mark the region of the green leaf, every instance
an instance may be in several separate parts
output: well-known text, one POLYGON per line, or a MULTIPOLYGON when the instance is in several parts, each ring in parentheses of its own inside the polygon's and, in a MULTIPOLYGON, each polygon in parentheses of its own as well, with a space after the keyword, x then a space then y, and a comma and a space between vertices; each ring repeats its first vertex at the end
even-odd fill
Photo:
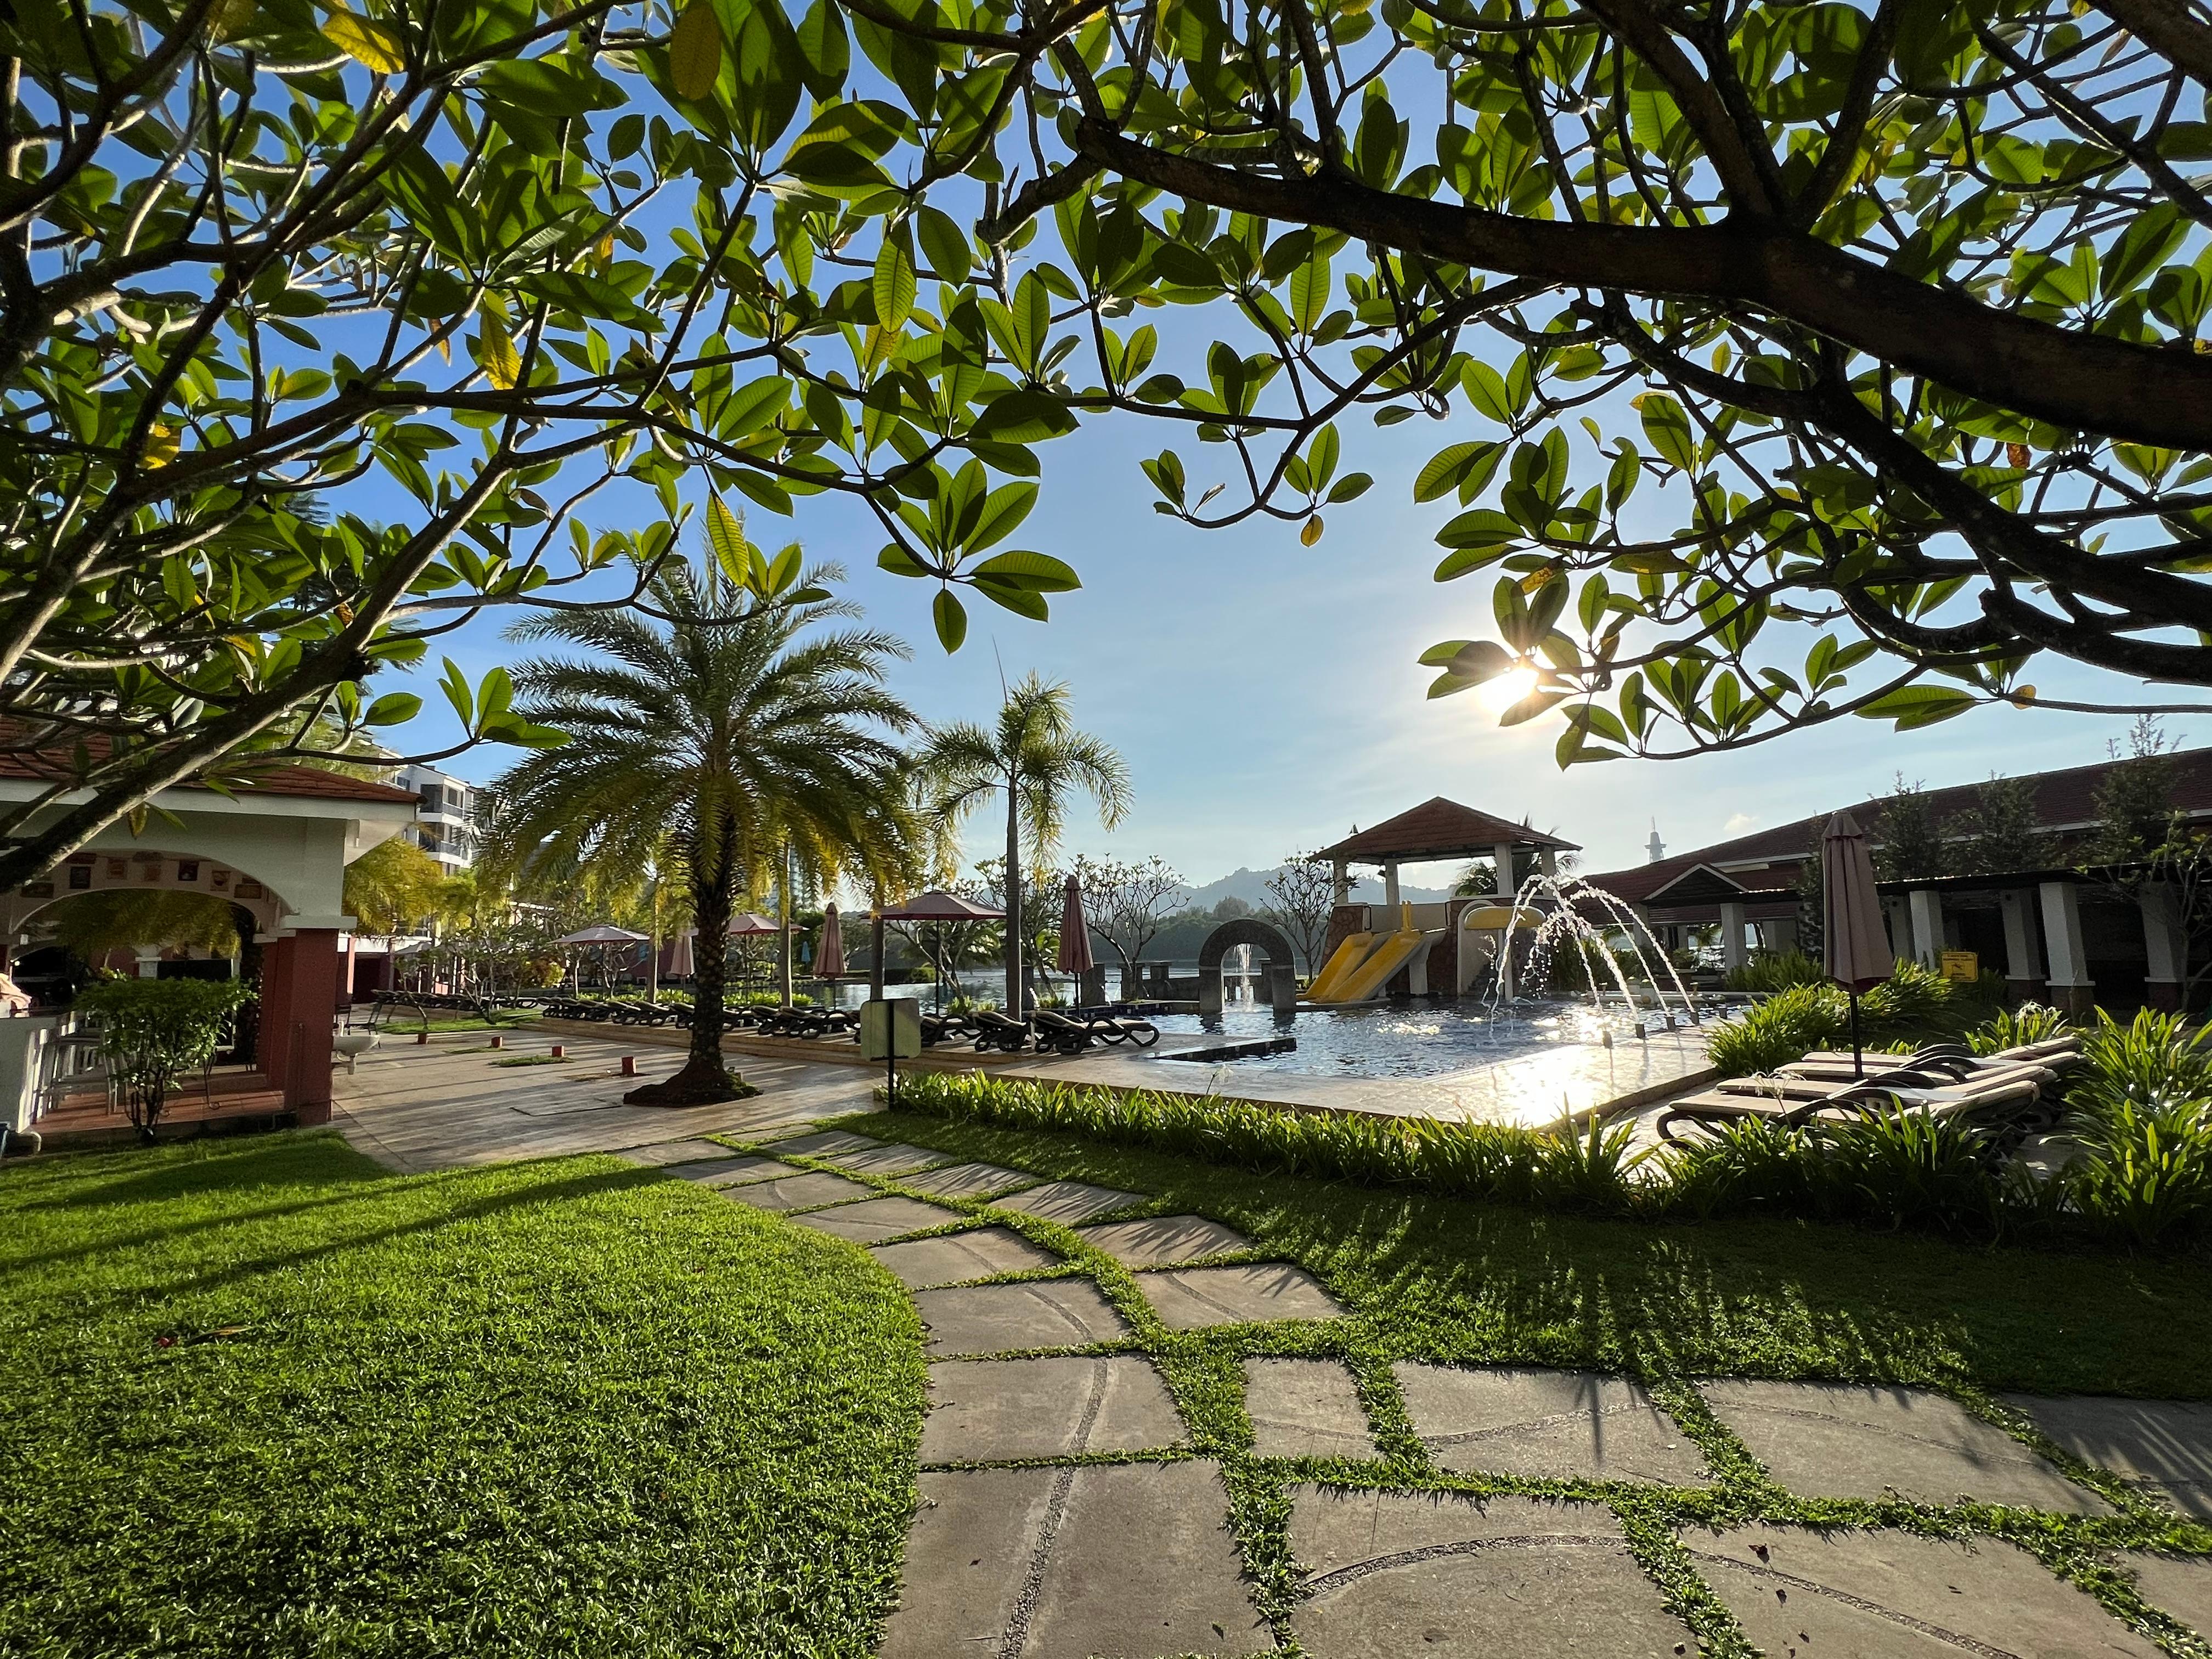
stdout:
POLYGON ((393 692, 381 695, 371 704, 363 718, 363 724, 373 726, 399 725, 412 720, 422 708, 422 699, 413 693, 393 692))
POLYGON ((750 585, 751 572, 751 553, 741 521, 717 493, 709 495, 705 520, 709 549, 719 568, 733 585, 741 588, 750 585))
POLYGON ((322 26, 321 33, 342 52, 372 71, 381 74, 399 74, 405 70, 404 39, 390 27, 360 16, 344 9, 337 9, 322 26))
POLYGON ((1060 559, 1033 551, 1013 550, 994 556, 976 567, 970 574, 981 584, 1002 585, 1030 592, 1042 592, 1072 591, 1082 586, 1073 568, 1060 559))
POLYGON ((695 0, 676 23, 670 40, 670 71, 677 95, 695 101, 710 99, 715 90, 723 63, 724 34, 710 0, 695 0))
POLYGON ((1077 421, 1056 398, 1045 392, 1031 389, 1018 389, 998 397, 981 411, 972 431, 975 436, 1004 443, 1030 443, 1060 435, 1076 429, 1077 421))
POLYGON ((902 328, 911 313, 918 288, 912 258, 900 235, 887 233, 883 239, 874 268, 872 286, 878 325, 893 332, 902 328))
POLYGON ((1685 471, 1695 471, 1698 465, 1697 443, 1692 434, 1689 418, 1680 402, 1668 393, 1653 392, 1640 394, 1631 401, 1639 412, 1645 434, 1662 458, 1685 471))
POLYGON ((975 525, 962 544, 963 551, 977 552, 1006 538, 1025 520, 1038 497, 1038 486, 1029 483, 1014 483, 1000 487, 985 500, 975 525))
POLYGON ((790 402, 791 383, 783 377, 771 374, 757 379, 735 392, 721 412, 717 433, 726 441, 735 441, 769 426, 781 416, 790 402))
POLYGON ((1863 718, 1893 720, 1893 730, 1902 732, 1929 726, 1967 712, 1981 700, 1971 693, 1956 688, 1927 685, 1909 685, 1897 689, 1856 710, 1863 718))
POLYGON ((943 281, 957 284, 967 280, 973 262, 973 248, 967 236, 951 216, 934 207, 924 205, 915 214, 915 227, 920 245, 933 272, 943 281))
POLYGON ((957 653, 964 641, 968 626, 966 612, 959 599, 950 590, 942 590, 936 596, 933 605, 933 619, 942 647, 949 653, 957 653))

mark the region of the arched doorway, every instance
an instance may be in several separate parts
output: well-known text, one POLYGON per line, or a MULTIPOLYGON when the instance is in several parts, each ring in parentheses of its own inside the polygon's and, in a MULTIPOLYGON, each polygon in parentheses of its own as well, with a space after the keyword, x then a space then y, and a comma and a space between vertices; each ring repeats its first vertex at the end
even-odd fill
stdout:
POLYGON ((1218 1016, 1223 1007, 1222 959, 1231 947, 1248 945, 1266 951, 1267 959, 1267 980, 1270 1000, 1279 1017, 1286 1017, 1293 1012, 1296 1000, 1296 957, 1289 939, 1273 926, 1250 917, 1240 917, 1221 924, 1206 937, 1199 955, 1200 1012, 1202 1017, 1218 1016))

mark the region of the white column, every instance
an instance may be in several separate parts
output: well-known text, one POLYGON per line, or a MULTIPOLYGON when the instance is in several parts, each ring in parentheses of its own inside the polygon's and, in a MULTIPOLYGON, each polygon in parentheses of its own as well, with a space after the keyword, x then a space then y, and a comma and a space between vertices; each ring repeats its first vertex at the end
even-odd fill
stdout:
POLYGON ((1747 960, 1745 940, 1746 909, 1742 902, 1726 902, 1720 906, 1724 969, 1732 972, 1745 966, 1747 960))
POLYGON ((2032 910, 2035 895, 2023 889, 2001 892, 1999 901, 2006 944, 2006 973, 2009 994, 2022 998, 2033 995, 2042 979, 2034 950, 2032 910))
POLYGON ((157 979, 161 957, 160 948, 155 946, 139 946, 135 949, 137 962, 137 976, 143 979, 157 979))
POLYGON ((1499 997, 1509 1000, 1516 995, 1513 952, 1516 930, 1510 924, 1499 935, 1497 980, 1499 997))
POLYGON ((1910 910, 1906 899, 1898 896, 1883 896, 1882 902, 1893 959, 1899 963, 1913 961, 1912 933, 1910 910))
POLYGON ((2170 884, 2149 884, 2141 889, 2140 900, 2147 949, 2146 999, 2154 1007, 2179 1008, 2187 975, 2188 936, 2183 924, 2177 896, 2170 884))
POLYGON ((1909 895, 1909 908, 1914 957, 1922 965, 1932 969, 1938 967, 1944 945, 1944 927, 1941 894, 1934 889, 1914 889, 1909 895))
POLYGON ((1539 865, 1543 874, 1548 878, 1556 879, 1558 872, 1556 849, 1546 848, 1541 851, 1539 857, 1539 865))
POLYGON ((1342 859, 1333 861, 1333 903, 1338 906, 1346 905, 1350 901, 1351 878, 1347 862, 1342 859))
POLYGON ((1493 847, 1493 858, 1495 865, 1497 896, 1501 902, 1510 902, 1516 892, 1516 884, 1514 878, 1514 860, 1512 846, 1509 843, 1502 843, 1493 847))
POLYGON ((2086 1014, 2094 1006, 2094 986, 2088 975, 2081 925, 2077 888, 2072 882, 2047 882, 2040 884, 2039 892, 2044 937, 2049 962, 2048 987, 2053 1002, 2072 1012, 2086 1014))
POLYGON ((1400 902, 1400 888, 1397 863, 1392 862, 1383 866, 1385 907, 1391 912, 1394 927, 1400 902))

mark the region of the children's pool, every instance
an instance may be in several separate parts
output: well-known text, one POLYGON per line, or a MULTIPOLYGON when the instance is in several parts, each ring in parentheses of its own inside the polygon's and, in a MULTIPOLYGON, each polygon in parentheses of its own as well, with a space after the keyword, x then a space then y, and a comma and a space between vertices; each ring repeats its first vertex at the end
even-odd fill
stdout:
MULTIPOLYGON (((1158 1016, 1154 1022, 1164 1034, 1253 1037, 1286 1034, 1297 1038, 1296 1050, 1228 1061, 1239 1072, 1262 1071, 1353 1078, 1425 1078, 1460 1072, 1529 1054, 1557 1044, 1602 1042, 1608 1034, 1615 1045, 1638 1043, 1637 1025, 1618 1012, 1600 1021, 1583 1006, 1525 1001, 1496 1011, 1481 1003, 1414 1001, 1300 1010, 1288 1024, 1279 1024, 1271 1007, 1231 1005, 1218 1018, 1185 1014, 1158 1016)), ((1646 1013, 1643 1022, 1650 1042, 1670 1042, 1662 1016, 1646 1013)), ((1679 1023, 1686 1018, 1678 1006, 1671 1015, 1679 1023)))

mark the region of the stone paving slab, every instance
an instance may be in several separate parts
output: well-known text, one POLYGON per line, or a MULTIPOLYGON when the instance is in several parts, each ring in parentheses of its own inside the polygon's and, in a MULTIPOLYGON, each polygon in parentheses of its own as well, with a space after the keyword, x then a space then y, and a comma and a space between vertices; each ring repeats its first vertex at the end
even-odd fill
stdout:
POLYGON ((1247 1410, 1255 1431, 1254 1451, 1261 1456, 1376 1458, 1378 1455, 1351 1371, 1340 1361, 1279 1358, 1248 1358, 1244 1362, 1247 1410))
POLYGON ((1819 1533, 1756 1525, 1721 1534, 1692 1531, 1682 1538, 1700 1575, 1733 1612, 1752 1643, 1776 1659, 1795 1652, 1810 1659, 1954 1659, 1962 1654, 2016 1659, 2155 1659, 2160 1650, 2109 1615, 2090 1595, 2056 1577, 2024 1550, 1984 1536, 1967 1544, 1898 1531, 1819 1533))
POLYGON ((1272 1633, 1254 1611, 1228 1522, 1226 1496, 1216 1464, 1192 1460, 1166 1464, 929 1472, 920 1476, 921 1506, 908 1542, 901 1605, 889 1622, 878 1659, 941 1659, 967 1654, 983 1659, 1162 1659, 1162 1656, 1240 1656, 1273 1648, 1272 1633))
POLYGON ((931 1408, 924 1424, 920 1455, 924 1464, 1055 1457, 1096 1452, 1166 1449, 1185 1443, 1184 1425, 1162 1376, 1148 1359, 1134 1356, 943 1362, 930 1368, 931 1408))
POLYGON ((1916 1502, 1942 1504, 1972 1500, 2066 1512, 2109 1514, 2112 1508, 2025 1445, 1972 1415, 1955 1401, 1932 1392, 1879 1386, 1719 1379, 1698 1384, 1713 1411, 1767 1468, 1777 1484, 1798 1495, 1881 1499, 1893 1493, 1916 1502))
POLYGON ((738 1187, 728 1194, 736 1200, 756 1207, 779 1212, 806 1208, 874 1196, 875 1188, 828 1172, 810 1172, 738 1187))
POLYGON ((961 1219, 957 1214, 932 1205, 895 1195, 886 1195, 793 1217, 796 1223, 859 1243, 871 1245, 961 1219))
POLYGON ((2118 1564, 2136 1572, 2139 1589, 2146 1600, 2203 1636, 2212 1637, 2212 1561, 2203 1558, 2183 1559, 2139 1553, 2124 1557, 2118 1564))
POLYGON ((714 1188, 725 1188, 773 1179, 799 1176, 809 1173, 800 1168, 769 1158, 750 1156, 669 1166, 669 1174, 714 1188))
POLYGON ((1344 1310, 1314 1277, 1290 1263, 1270 1262, 1149 1272, 1138 1277, 1138 1285, 1164 1324, 1176 1330, 1276 1320, 1319 1320, 1341 1317, 1344 1310))
POLYGON ((622 1149, 617 1155, 631 1163, 653 1167, 663 1166, 700 1159, 717 1159, 729 1157, 730 1148, 718 1143, 701 1139, 685 1139, 622 1149))
POLYGON ((927 1333, 926 1350, 933 1357, 1079 1346, 1119 1340, 1128 1336, 1128 1328, 1093 1283, 1086 1279, 1055 1279, 923 1291, 915 1296, 927 1333))
POLYGON ((948 1161, 948 1155, 935 1150, 903 1144, 886 1144, 859 1149, 813 1154, 824 1161, 848 1170, 884 1177, 948 1161))
POLYGON ((835 1154, 860 1152, 878 1149, 886 1145, 872 1138, 837 1130, 820 1130, 772 1140, 763 1138, 778 1156, 796 1154, 821 1158, 835 1154))
POLYGON ((1409 1417, 1438 1467, 1461 1473, 1485 1472, 1553 1480, 1645 1480, 1686 1486, 1704 1480, 1704 1458, 1693 1441, 1631 1379, 1596 1373, 1528 1368, 1458 1368, 1401 1362, 1395 1369, 1409 1417))
POLYGON ((2194 1518, 2212 1521, 2212 1403, 2145 1401, 2098 1397, 2007 1395, 2007 1401, 2022 1411, 2043 1433, 2078 1458, 2111 1471, 2194 1518))
MULTIPOLYGON (((993 1226, 953 1235, 878 1246, 872 1254, 908 1288, 916 1289, 1054 1266, 1059 1259, 1008 1228, 993 1226)), ((848 1211, 824 1212, 824 1219, 833 1219, 848 1211)), ((908 1200, 893 1199, 881 1201, 906 1204, 908 1200)))
POLYGON ((980 1199, 1020 1186, 1036 1184, 1039 1178, 1032 1174, 983 1163, 963 1163, 902 1177, 902 1184, 939 1197, 980 1199))
POLYGON ((1029 1214, 1072 1226, 1103 1214, 1147 1201, 1144 1195, 1073 1181, 1060 1181, 1036 1187, 1012 1196, 995 1200, 995 1206, 1029 1214))
POLYGON ((1134 1268, 1158 1267, 1253 1249, 1253 1241, 1233 1229, 1206 1218, 1188 1214, 1116 1222, 1081 1228, 1083 1240, 1127 1266, 1134 1268))
POLYGON ((1404 1659, 1413 1654, 1446 1659, 1670 1659, 1698 1647, 1688 1628, 1665 1610, 1661 1591, 1634 1563, 1614 1515, 1601 1505, 1507 1496, 1482 1500, 1453 1495, 1356 1492, 1306 1486, 1292 1489, 1291 1551, 1306 1574, 1307 1600, 1291 1612, 1291 1627, 1312 1659, 1404 1659))

